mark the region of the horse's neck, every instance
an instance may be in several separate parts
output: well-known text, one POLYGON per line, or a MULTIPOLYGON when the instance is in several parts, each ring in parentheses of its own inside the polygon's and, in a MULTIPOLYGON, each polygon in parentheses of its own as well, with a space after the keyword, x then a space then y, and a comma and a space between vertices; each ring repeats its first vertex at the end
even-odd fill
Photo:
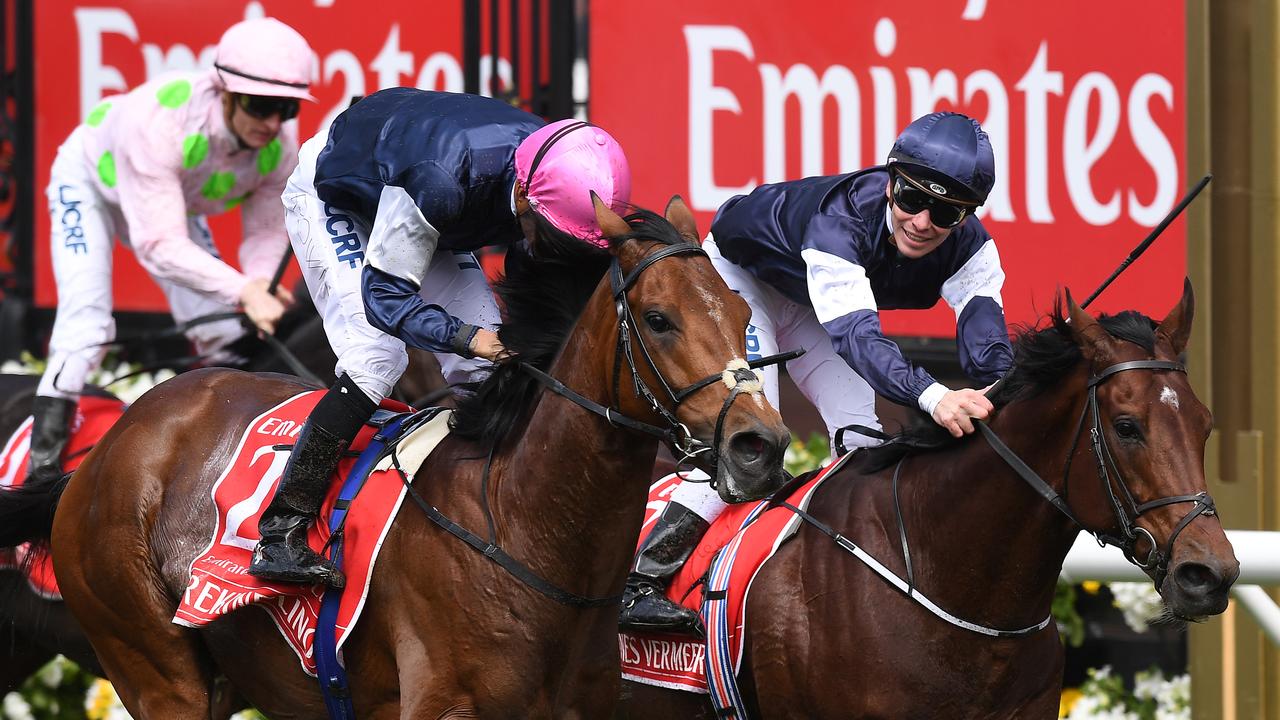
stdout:
MULTIPOLYGON (((976 435, 954 450, 908 458, 902 468, 900 505, 905 518, 917 582, 924 593, 966 619, 1008 627, 1029 625, 1043 619, 1049 610, 1061 564, 1079 530, 1017 474, 982 437, 976 435)), ((1076 419, 1070 397, 1059 395, 1023 400, 1000 411, 991 428, 1046 482, 1060 492, 1076 419)), ((881 507, 893 514, 892 503, 881 507)), ((896 519, 888 527, 896 530, 896 519)))
MULTIPOLYGON (((582 581, 591 577, 589 592, 604 596, 616 592, 634 554, 657 449, 656 440, 629 430, 614 427, 600 417, 545 389, 513 449, 500 460, 506 471, 494 490, 496 512, 519 520, 517 532, 553 565, 564 567, 563 577, 574 578, 573 587, 586 587, 582 581)), ((607 407, 611 403, 612 377, 606 374, 613 364, 600 361, 599 344, 580 328, 570 338, 550 373, 574 391, 607 407)))

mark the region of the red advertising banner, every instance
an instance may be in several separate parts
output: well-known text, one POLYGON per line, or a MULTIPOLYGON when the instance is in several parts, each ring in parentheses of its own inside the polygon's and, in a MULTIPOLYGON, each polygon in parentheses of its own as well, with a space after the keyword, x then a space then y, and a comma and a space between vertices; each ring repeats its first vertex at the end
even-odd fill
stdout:
MULTIPOLYGON (((855 170, 883 162, 896 135, 912 119, 937 109, 963 111, 979 120, 992 138, 998 181, 980 217, 996 239, 1007 277, 1003 298, 1010 323, 1030 322, 1050 308, 1055 290, 1068 286, 1082 301, 1173 206, 1185 191, 1185 12, 1182 4, 1151 0, 1121 2, 1021 3, 974 0, 739 2, 704 0, 652 0, 643 3, 599 2, 591 4, 590 119, 617 136, 632 164, 635 202, 660 208, 674 192, 690 201, 704 233, 720 203, 759 184, 855 170)), ((1177 301, 1186 267, 1185 229, 1179 221, 1091 307, 1091 311, 1136 308, 1160 317, 1177 301)), ((929 312, 887 313, 885 329, 898 335, 953 336, 955 316, 942 304, 929 312)))
MULTIPOLYGON (((41 0, 35 4, 36 162, 36 303, 48 307, 56 302, 49 256, 49 221, 43 193, 57 148, 103 97, 124 92, 163 72, 210 66, 215 45, 226 28, 245 17, 273 16, 291 25, 306 37, 318 55, 317 81, 311 89, 319 104, 304 104, 299 120, 299 139, 310 138, 323 119, 345 108, 351 96, 367 94, 387 86, 408 85, 459 92, 463 89, 461 3, 382 0, 372 4, 355 0, 265 0, 245 2, 220 0, 106 0, 90 3, 67 0, 41 0)), ((117 246, 114 269, 117 310, 168 310, 161 293, 127 250, 117 246)), ((233 212, 210 220, 223 256, 234 260, 239 234, 239 215, 233 212)), ((487 63, 482 63, 481 87, 488 87, 487 63)), ((509 76, 509 64, 499 62, 499 76, 509 76)))

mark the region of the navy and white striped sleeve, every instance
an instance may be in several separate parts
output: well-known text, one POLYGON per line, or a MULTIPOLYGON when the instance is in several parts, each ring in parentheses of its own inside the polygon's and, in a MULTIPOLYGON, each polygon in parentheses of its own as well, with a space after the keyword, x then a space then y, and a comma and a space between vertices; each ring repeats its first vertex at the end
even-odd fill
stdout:
POLYGON ((873 291, 865 270, 846 248, 854 247, 855 224, 847 218, 820 216, 810 222, 801 256, 805 262, 809 297, 817 318, 829 335, 836 351, 877 393, 899 404, 913 406, 921 403, 921 397, 937 383, 928 373, 907 361, 896 344, 884 336, 873 291))
POLYGON ((453 352, 465 355, 475 327, 465 323, 437 305, 427 303, 418 294, 438 245, 441 230, 457 215, 462 201, 462 192, 454 178, 431 162, 416 164, 411 171, 395 178, 382 188, 368 243, 367 262, 362 275, 362 293, 367 319, 372 326, 396 337, 413 347, 434 352, 453 352))
POLYGON ((1001 291, 1005 277, 994 241, 988 238, 979 248, 943 285, 941 291, 942 297, 955 312, 957 320, 957 347, 962 370, 970 377, 982 383, 990 383, 1000 378, 1012 365, 1013 355, 1002 305, 1001 291))
POLYGON ((464 355, 476 328, 463 322, 438 305, 429 304, 418 295, 418 288, 414 283, 383 271, 372 265, 366 264, 362 272, 362 293, 367 320, 370 325, 403 341, 409 346, 434 352, 452 352, 464 355))

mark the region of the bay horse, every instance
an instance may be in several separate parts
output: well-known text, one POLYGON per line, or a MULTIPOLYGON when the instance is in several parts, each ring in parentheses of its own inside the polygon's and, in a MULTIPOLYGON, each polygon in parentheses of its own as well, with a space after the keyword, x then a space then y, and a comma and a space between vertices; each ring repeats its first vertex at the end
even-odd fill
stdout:
MULTIPOLYGON (((997 409, 987 427, 1050 486, 1044 493, 1018 474, 982 433, 955 440, 929 422, 854 457, 820 485, 807 510, 812 517, 874 558, 953 618, 991 631, 1022 629, 999 638, 954 625, 893 586, 807 520, 755 577, 747 606, 739 680, 743 706, 751 718, 1057 718, 1064 654, 1055 623, 1047 622, 1062 561, 1082 528, 1119 546, 1150 575, 1173 618, 1196 619, 1222 612, 1240 568, 1205 489, 1204 446, 1213 422, 1178 361, 1190 336, 1194 303, 1189 281, 1180 302, 1158 325, 1134 311, 1096 320, 1067 297, 1067 313, 1059 300, 1046 328, 1022 332, 1016 341, 1014 369, 989 395, 997 409)), ((616 718, 716 718, 708 696, 626 682, 616 718)))
MULTIPOLYGON (((452 432, 416 472, 414 487, 425 501, 463 526, 482 533, 491 516, 497 543, 543 581, 567 592, 600 600, 585 608, 559 603, 519 580, 435 525, 410 503, 404 503, 383 544, 360 623, 342 648, 356 711, 363 718, 422 717, 605 717, 616 702, 620 675, 616 630, 620 592, 633 555, 659 439, 636 429, 654 429, 687 454, 717 457, 709 466, 722 497, 733 502, 763 497, 783 483, 782 456, 790 437, 779 415, 745 377, 747 305, 727 288, 700 249, 691 211, 674 197, 665 217, 639 210, 624 220, 596 201, 608 249, 550 239, 498 288, 509 314, 499 337, 518 360, 505 361, 456 411, 452 432)), ((62 491, 52 529, 54 565, 66 601, 86 632, 127 709, 137 719, 207 718, 227 704, 217 678, 270 717, 326 717, 317 682, 305 674, 266 613, 241 609, 198 631, 170 623, 196 553, 205 546, 216 522, 209 491, 252 418, 307 388, 291 378, 200 369, 160 384, 137 401, 86 458, 62 491)))
MULTIPOLYGON (((34 591, 18 569, 0 569, 0 697, 18 688, 30 674, 60 654, 70 658, 86 671, 98 675, 102 672, 88 639, 62 601, 48 598, 34 591)), ((289 309, 277 329, 277 338, 317 377, 332 383, 336 359, 323 334, 319 317, 303 289, 300 302, 289 309)), ((32 399, 40 379, 38 375, 0 374, 0 448, 31 414, 32 399)), ((439 392, 443 382, 433 356, 428 353, 410 351, 409 367, 396 387, 396 397, 416 399, 439 392)), ((264 343, 256 343, 247 368, 257 372, 289 372, 289 367, 276 352, 264 343)), ((10 528, 0 532, 0 547, 11 547, 29 538, 6 540, 15 530, 10 528)), ((112 397, 110 393, 100 388, 86 387, 85 394, 112 397)))

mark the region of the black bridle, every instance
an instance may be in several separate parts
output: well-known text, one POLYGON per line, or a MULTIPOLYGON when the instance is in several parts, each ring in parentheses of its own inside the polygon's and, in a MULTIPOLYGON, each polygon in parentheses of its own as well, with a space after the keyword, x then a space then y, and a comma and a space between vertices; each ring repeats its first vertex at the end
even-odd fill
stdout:
POLYGON ((657 366, 641 335, 636 329, 636 323, 627 300, 627 293, 644 270, 663 259, 678 255, 707 255, 698 244, 684 242, 666 246, 646 257, 625 276, 615 256, 610 267, 609 275, 618 321, 618 331, 612 384, 614 401, 620 406, 623 359, 630 372, 634 391, 664 423, 665 427, 650 424, 625 416, 618 409, 601 405, 577 393, 546 373, 523 362, 521 366, 553 392, 606 419, 611 425, 635 430, 658 438, 667 443, 680 463, 703 459, 714 488, 724 422, 734 401, 743 392, 761 392, 750 384, 761 382, 753 369, 797 358, 804 350, 781 353, 749 361, 731 360, 722 373, 710 375, 683 388, 674 389, 657 366), (717 382, 723 382, 729 390, 718 416, 711 444, 694 437, 689 427, 677 417, 679 406, 696 392, 717 382), (661 390, 670 403, 669 408, 642 378, 635 356, 635 347, 660 385, 661 390))
MULTIPOLYGON (((804 351, 795 351, 763 358, 747 363, 739 359, 730 361, 722 373, 709 376, 679 390, 673 390, 653 361, 639 333, 635 334, 635 344, 673 402, 670 410, 660 403, 640 375, 633 356, 631 335, 634 322, 625 294, 645 269, 662 259, 681 254, 706 254, 695 243, 684 242, 667 246, 645 258, 624 278, 616 257, 612 261, 610 277, 618 315, 619 336, 613 381, 615 402, 619 395, 621 359, 625 354, 636 391, 669 426, 665 428, 638 421, 583 396, 534 366, 521 362, 519 366, 553 392, 606 419, 611 425, 636 430, 662 439, 687 460, 709 451, 714 485, 716 448, 720 443, 724 419, 737 396, 743 392, 760 392, 759 379, 751 368, 781 362, 801 355, 804 351), (731 388, 717 420, 713 444, 709 446, 693 437, 690 430, 674 415, 680 403, 694 393, 718 380, 731 388)), ((497 545, 496 525, 489 502, 489 483, 496 444, 490 448, 482 473, 480 501, 487 527, 487 537, 478 535, 446 516, 428 502, 414 489, 406 472, 401 468, 393 446, 390 452, 396 469, 409 495, 431 521, 498 565, 522 583, 558 603, 576 608, 594 608, 617 605, 623 596, 585 596, 565 590, 544 578, 497 545)))
POLYGON ((1136 501, 1124 480, 1106 440, 1097 399, 1097 389, 1103 382, 1120 372, 1139 369, 1156 371, 1163 370, 1186 373, 1185 367, 1179 363, 1157 360, 1133 360, 1114 364, 1091 377, 1087 386, 1087 399, 1080 416, 1064 470, 1063 495, 1059 494, 1003 443, 985 423, 974 421, 992 447, 1016 473, 1043 497, 1078 526, 1093 535, 1101 546, 1110 545, 1118 547, 1130 562, 1148 572, 1154 572, 1155 587, 1159 589, 1166 577, 1174 543, 1181 532, 1197 517, 1217 514, 1213 499, 1204 491, 1190 495, 1171 496, 1140 503, 1136 501), (1087 526, 1073 512, 1066 500, 1072 460, 1084 430, 1086 419, 1091 418, 1090 443, 1096 462, 1097 473, 1106 492, 1121 535, 1117 537, 1087 526), (1150 532, 1137 524, 1137 520, 1148 511, 1169 505, 1189 502, 1195 504, 1178 523, 1162 547, 1150 532), (1144 537, 1151 548, 1143 561, 1136 557, 1138 541, 1144 537), (1118 486, 1123 499, 1115 491, 1118 486))

